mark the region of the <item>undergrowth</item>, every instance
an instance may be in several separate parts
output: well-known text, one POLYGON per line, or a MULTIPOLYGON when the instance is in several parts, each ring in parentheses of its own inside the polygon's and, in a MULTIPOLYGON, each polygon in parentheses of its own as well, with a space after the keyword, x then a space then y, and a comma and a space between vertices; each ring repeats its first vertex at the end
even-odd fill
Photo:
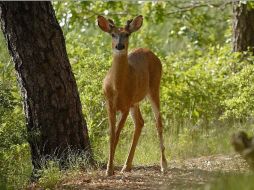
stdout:
MULTIPOLYGON (((230 153, 232 150, 229 143, 229 139, 233 132, 240 130, 246 130, 253 135, 253 117, 252 106, 254 101, 252 84, 254 83, 252 71, 254 72, 253 57, 247 53, 241 54, 231 52, 229 46, 212 48, 204 54, 199 50, 183 52, 162 58, 164 70, 161 87, 161 110, 164 127, 164 135, 167 159, 177 159, 222 153, 230 153)), ((110 52, 98 55, 91 53, 91 49, 83 48, 79 41, 73 40, 67 46, 71 63, 76 77, 85 116, 89 129, 90 138, 96 159, 102 163, 106 163, 108 155, 108 125, 104 99, 102 94, 101 83, 110 65, 110 52)), ((0 165, 2 169, 1 178, 1 188, 14 189, 26 186, 29 181, 29 176, 31 172, 31 163, 29 149, 26 139, 24 116, 22 112, 17 86, 13 86, 11 81, 3 80, 0 93, 1 103, 0 112, 4 113, 0 117, 1 125, 0 132, 1 136, 0 149, 1 160, 0 165)), ((143 101, 141 108, 145 123, 136 152, 133 165, 144 165, 159 164, 160 150, 153 116, 149 102, 143 101)), ((129 118, 121 135, 121 139, 117 148, 115 160, 116 165, 123 165, 128 153, 132 137, 133 129, 132 122, 129 118)), ((39 185, 50 188, 63 178, 61 172, 55 164, 43 170, 39 185)), ((10 78, 14 80, 13 72, 10 68, 10 78)), ((67 41, 73 36, 69 34, 67 41)))
MULTIPOLYGON (((253 135, 254 101, 254 63, 254 56, 248 52, 233 53, 229 44, 210 46, 210 43, 199 47, 189 43, 182 51, 172 46, 174 52, 166 51, 157 44, 162 41, 169 42, 162 36, 154 35, 152 38, 150 32, 157 33, 147 27, 139 33, 133 35, 130 40, 132 45, 151 48, 160 57, 163 67, 163 75, 161 85, 161 110, 164 127, 164 135, 167 159, 184 159, 190 157, 223 153, 226 154, 232 151, 229 142, 230 137, 235 131, 244 130, 253 135), (146 37, 141 39, 142 35, 146 37)), ((88 126, 90 139, 96 160, 102 163, 106 163, 108 155, 108 125, 104 99, 101 86, 104 77, 110 66, 111 61, 110 38, 101 33, 92 26, 84 35, 78 30, 70 30, 65 35, 68 55, 77 83, 84 115, 88 126)), ((0 178, 0 189, 17 189, 25 187, 29 182, 29 178, 32 170, 29 147, 27 141, 24 115, 21 104, 22 100, 15 80, 14 67, 3 44, 3 36, 0 34, 0 46, 3 59, 0 60, 0 178)), ((134 159, 134 165, 144 165, 159 164, 160 154, 159 142, 149 102, 144 100, 141 107, 145 123, 136 152, 134 159)), ((75 159, 70 162, 70 169, 66 171, 60 171, 58 161, 53 159, 44 165, 38 185, 43 188, 53 189, 64 177, 68 171, 76 172, 86 167, 85 162, 80 156, 74 155, 75 159)), ((115 159, 116 165, 122 165, 127 157, 133 133, 133 124, 129 118, 121 136, 115 159)))

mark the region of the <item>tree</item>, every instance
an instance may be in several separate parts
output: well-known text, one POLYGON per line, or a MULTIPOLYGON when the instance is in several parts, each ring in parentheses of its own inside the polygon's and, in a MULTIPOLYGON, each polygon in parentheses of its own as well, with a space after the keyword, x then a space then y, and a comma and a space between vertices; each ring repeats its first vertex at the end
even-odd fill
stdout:
POLYGON ((234 18, 233 25, 233 50, 236 51, 246 51, 250 47, 254 53, 254 48, 253 50, 254 44, 254 10, 251 6, 250 2, 244 3, 246 4, 236 1, 238 2, 234 2, 233 9, 233 14, 234 18))
POLYGON ((28 141, 31 148, 32 162, 35 169, 40 168, 40 162, 42 158, 55 156, 59 158, 65 158, 69 150, 74 151, 84 151, 91 162, 92 160, 92 155, 86 123, 83 117, 82 112, 81 104, 76 84, 67 55, 64 36, 57 20, 52 6, 50 2, 0 2, 0 13, 1 25, 8 47, 8 49, 13 59, 15 66, 15 70, 23 99, 28 135, 28 141))

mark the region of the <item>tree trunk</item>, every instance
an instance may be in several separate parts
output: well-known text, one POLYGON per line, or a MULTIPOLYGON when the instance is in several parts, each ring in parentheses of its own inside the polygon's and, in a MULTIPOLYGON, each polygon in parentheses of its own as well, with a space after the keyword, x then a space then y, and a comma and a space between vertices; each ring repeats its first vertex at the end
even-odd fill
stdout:
POLYGON ((249 7, 248 8, 248 3, 244 4, 240 2, 234 2, 233 7, 233 13, 234 17, 233 26, 233 49, 234 51, 238 51, 240 52, 248 50, 248 47, 254 53, 253 46, 254 48, 254 10, 249 7))
POLYGON ((63 34, 55 15, 53 8, 50 2, 0 2, 0 16, 2 29, 7 42, 8 48, 15 64, 15 68, 23 99, 28 135, 28 141, 31 148, 32 162, 35 169, 40 168, 40 159, 51 156, 64 158, 68 151, 84 151, 89 159, 92 160, 92 154, 89 140, 87 127, 82 114, 81 104, 76 84, 67 55, 63 34))

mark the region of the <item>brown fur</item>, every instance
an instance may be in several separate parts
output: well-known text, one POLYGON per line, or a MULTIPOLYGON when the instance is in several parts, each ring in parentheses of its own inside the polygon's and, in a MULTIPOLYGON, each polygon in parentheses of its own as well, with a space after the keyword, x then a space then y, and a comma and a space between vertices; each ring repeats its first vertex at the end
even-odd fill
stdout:
POLYGON ((122 171, 131 171, 132 163, 136 146, 144 123, 139 107, 139 102, 146 97, 150 100, 156 120, 156 125, 160 141, 161 153, 161 170, 164 171, 167 166, 166 159, 164 153, 164 149, 162 133, 163 129, 160 113, 160 105, 159 92, 162 69, 161 63, 158 57, 148 49, 140 48, 133 51, 128 55, 128 37, 124 37, 119 41, 121 35, 129 34, 133 31, 138 30, 142 24, 142 15, 134 19, 124 28, 118 28, 113 25, 109 26, 105 18, 98 17, 98 23, 102 30, 107 32, 113 35, 112 41, 113 57, 113 63, 103 82, 103 90, 106 98, 108 117, 109 115, 110 135, 110 148, 109 159, 107 169, 107 175, 113 175, 113 161, 116 147, 119 139, 120 133, 123 127, 129 112, 131 110, 131 115, 135 125, 135 129, 132 143, 128 158, 127 159, 122 171), (123 50, 119 51, 115 49, 117 43, 122 43, 125 47, 123 50), (120 110, 121 116, 116 128, 116 112, 120 110))

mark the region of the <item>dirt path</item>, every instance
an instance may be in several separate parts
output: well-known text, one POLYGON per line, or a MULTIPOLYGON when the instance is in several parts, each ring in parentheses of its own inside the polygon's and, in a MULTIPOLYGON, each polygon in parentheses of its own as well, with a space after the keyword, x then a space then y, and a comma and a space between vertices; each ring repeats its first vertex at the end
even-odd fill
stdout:
POLYGON ((162 189, 196 189, 204 187, 210 182, 220 175, 223 174, 244 172, 248 171, 248 168, 244 161, 237 155, 218 155, 214 156, 202 157, 184 160, 173 161, 169 162, 169 168, 165 174, 160 174, 160 166, 146 166, 134 167, 133 171, 129 173, 120 173, 120 168, 117 168, 116 174, 111 177, 105 177, 105 170, 101 170, 85 173, 80 173, 79 177, 67 179, 61 183, 58 189, 162 189))

